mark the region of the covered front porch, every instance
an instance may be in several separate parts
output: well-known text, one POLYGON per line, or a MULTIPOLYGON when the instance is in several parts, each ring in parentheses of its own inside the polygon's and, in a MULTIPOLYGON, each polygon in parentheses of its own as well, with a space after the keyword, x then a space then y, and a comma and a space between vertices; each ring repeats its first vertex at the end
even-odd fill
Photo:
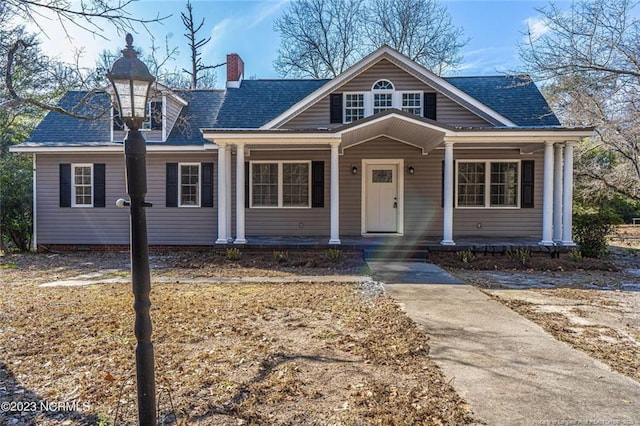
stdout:
MULTIPOLYGON (((529 246, 573 246, 571 228, 573 173, 573 144, 588 134, 585 130, 557 129, 486 128, 472 129, 453 128, 433 121, 392 110, 334 129, 304 130, 240 130, 202 129, 203 135, 214 144, 209 149, 217 149, 218 166, 217 175, 218 237, 215 244, 260 245, 262 236, 272 243, 280 237, 287 241, 286 246, 341 246, 348 249, 356 239, 361 247, 364 241, 393 238, 406 241, 422 240, 425 246, 456 246, 479 245, 465 238, 476 238, 480 244, 492 235, 498 238, 516 238, 529 246), (276 236, 268 232, 260 233, 255 224, 246 222, 248 212, 252 218, 281 216, 296 220, 296 211, 304 216, 304 209, 253 209, 248 202, 249 161, 267 152, 272 159, 279 153, 312 152, 325 152, 328 160, 323 172, 327 175, 326 215, 317 216, 329 232, 323 241, 289 230, 276 236), (540 158, 543 165, 535 183, 519 191, 517 207, 509 209, 459 209, 456 203, 456 161, 473 155, 486 159, 507 155, 513 159, 540 158), (394 165, 398 182, 392 203, 396 213, 395 228, 378 233, 369 223, 365 175, 371 164, 394 165), (520 215, 520 196, 537 197, 541 199, 527 216, 520 215), (499 223, 481 230, 483 221, 475 216, 491 221, 496 216, 511 231, 499 232, 499 223), (527 230, 520 235, 515 234, 520 226, 519 220, 527 230), (471 221, 478 229, 471 229, 471 221), (302 237, 300 244, 294 242, 302 237)), ((265 231, 271 225, 265 220, 260 224, 265 231)))

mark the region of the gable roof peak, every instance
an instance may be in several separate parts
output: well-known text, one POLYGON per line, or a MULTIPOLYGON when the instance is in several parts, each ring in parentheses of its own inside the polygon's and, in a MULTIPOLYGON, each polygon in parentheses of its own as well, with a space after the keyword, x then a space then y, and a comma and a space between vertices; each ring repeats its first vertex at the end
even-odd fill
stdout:
POLYGON ((317 102, 322 98, 382 60, 387 59, 400 68, 450 97, 456 99, 475 111, 484 118, 495 125, 516 126, 516 124, 501 114, 474 98, 446 80, 408 57, 397 50, 385 44, 377 48, 343 72, 304 98, 282 113, 263 125, 261 129, 271 129, 276 128, 317 102))

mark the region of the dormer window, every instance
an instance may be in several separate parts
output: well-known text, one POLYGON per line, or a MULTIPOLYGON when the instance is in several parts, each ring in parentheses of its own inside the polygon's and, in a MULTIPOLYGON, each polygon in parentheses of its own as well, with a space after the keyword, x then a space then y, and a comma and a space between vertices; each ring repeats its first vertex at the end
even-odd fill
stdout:
MULTIPOLYGON (((154 130, 161 131, 163 127, 162 105, 162 101, 150 101, 147 105, 147 110, 148 120, 142 123, 141 130, 154 130)), ((119 114, 118 110, 114 107, 113 112, 113 131, 125 131, 125 125, 119 114)))
MULTIPOLYGON (((359 119, 383 112, 392 108, 420 116, 424 116, 428 118, 435 119, 435 94, 431 93, 424 93, 421 91, 405 91, 397 90, 392 82, 386 79, 380 79, 373 84, 370 91, 358 92, 348 92, 342 94, 342 106, 338 101, 337 106, 342 108, 342 121, 339 116, 335 119, 335 115, 332 111, 332 123, 337 122, 350 123, 359 119), (428 97, 434 101, 433 109, 433 113, 429 114, 425 113, 425 99, 428 97)), ((341 96, 338 94, 331 96, 341 96)))
POLYGON ((379 80, 372 86, 373 98, 373 114, 381 112, 393 107, 393 100, 394 86, 390 81, 386 80, 379 80))
POLYGON ((148 120, 142 123, 141 130, 162 130, 162 124, 163 120, 162 113, 162 101, 150 101, 147 105, 147 110, 148 120))

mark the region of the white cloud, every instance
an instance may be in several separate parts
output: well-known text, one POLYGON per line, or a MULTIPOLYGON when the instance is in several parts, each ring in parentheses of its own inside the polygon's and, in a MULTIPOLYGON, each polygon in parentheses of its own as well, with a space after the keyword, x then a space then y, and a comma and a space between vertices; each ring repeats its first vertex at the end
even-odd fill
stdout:
MULTIPOLYGON (((550 29, 545 19, 538 17, 528 17, 524 22, 532 39, 534 40, 542 36, 551 30, 550 29)), ((530 36, 526 33, 525 37, 527 38, 530 36)))

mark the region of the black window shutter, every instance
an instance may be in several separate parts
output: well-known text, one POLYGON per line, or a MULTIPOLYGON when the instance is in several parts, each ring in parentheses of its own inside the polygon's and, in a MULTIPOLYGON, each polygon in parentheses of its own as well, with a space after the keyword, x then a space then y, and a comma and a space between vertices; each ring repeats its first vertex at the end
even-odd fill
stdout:
POLYGON ((105 166, 104 162, 98 164, 94 164, 93 168, 94 180, 93 188, 94 190, 94 198, 93 203, 94 207, 104 208, 106 204, 106 189, 105 166))
POLYGON ((535 166, 535 162, 532 160, 526 160, 521 162, 522 171, 521 174, 521 208, 534 208, 534 186, 535 166))
POLYGON ((320 207, 324 207, 324 161, 312 161, 312 208, 320 207))
POLYGON ((71 207, 71 164, 59 164, 59 206, 62 207, 71 207))
POLYGON ((337 94, 330 94, 330 123, 344 123, 343 116, 343 96, 341 92, 337 94))
POLYGON ((153 101, 150 103, 151 117, 151 130, 162 130, 162 101, 153 101))
POLYGON ((213 202, 213 163, 202 163, 201 190, 201 207, 213 207, 214 203, 213 202))
POLYGON ((166 207, 178 207, 178 163, 166 163, 166 207))
MULTIPOLYGON (((445 162, 446 161, 442 160, 441 181, 441 207, 445 208, 444 207, 444 194, 445 188, 444 184, 445 170, 445 162)), ((456 184, 455 168, 456 160, 454 160, 453 165, 453 204, 455 207, 455 199, 457 191, 456 184)))
POLYGON ((249 208, 250 206, 250 164, 249 162, 245 162, 245 183, 244 181, 245 187, 245 208, 249 208))
POLYGON ((423 107, 424 117, 429 119, 436 120, 437 114, 436 106, 437 104, 437 93, 424 93, 424 105, 423 107))

